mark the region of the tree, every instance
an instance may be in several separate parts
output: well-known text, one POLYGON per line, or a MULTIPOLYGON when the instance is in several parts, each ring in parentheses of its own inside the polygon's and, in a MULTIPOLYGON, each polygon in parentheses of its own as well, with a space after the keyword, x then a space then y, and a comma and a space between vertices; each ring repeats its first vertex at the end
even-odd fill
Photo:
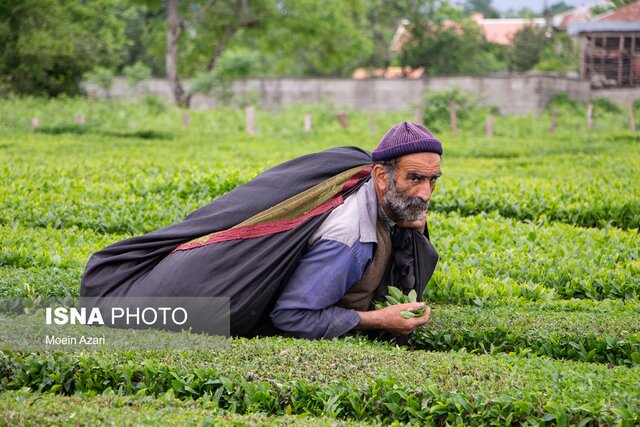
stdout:
POLYGON ((348 1, 340 0, 279 0, 274 17, 267 22, 265 34, 257 38, 256 45, 272 65, 268 69, 269 73, 278 75, 317 76, 343 76, 350 75, 354 69, 370 56, 373 46, 362 27, 366 11, 363 0, 348 1))
POLYGON ((187 107, 194 92, 182 86, 181 75, 192 77, 197 75, 204 81, 208 74, 214 74, 224 54, 242 48, 255 49, 265 59, 264 71, 282 75, 288 71, 296 75, 322 75, 343 74, 354 68, 364 53, 368 54, 367 41, 356 25, 362 13, 361 2, 345 2, 338 0, 317 1, 313 0, 258 0, 250 2, 246 0, 199 1, 195 0, 178 4, 177 0, 169 0, 167 14, 166 72, 176 101, 179 105, 187 107))
POLYGON ((576 41, 571 38, 566 32, 557 32, 552 35, 551 39, 544 49, 540 52, 540 59, 532 69, 547 72, 555 72, 563 74, 571 72, 578 72, 580 60, 579 57, 579 48, 576 41))
POLYGON ((139 62, 149 67, 152 75, 159 76, 165 76, 166 24, 166 4, 157 0, 128 0, 129 6, 119 15, 125 27, 125 35, 127 40, 126 53, 121 64, 123 73, 125 67, 134 65, 139 62))
POLYGON ((514 34, 510 65, 512 71, 522 72, 530 70, 540 60, 541 54, 546 47, 551 43, 550 35, 545 27, 537 27, 533 25, 527 25, 514 34))
POLYGON ((491 0, 467 0, 464 5, 464 12, 465 16, 469 16, 475 13, 481 13, 484 18, 495 19, 500 17, 500 13, 496 9, 491 6, 491 0))
POLYGON ((637 2, 637 0, 610 0, 613 4, 615 8, 618 8, 637 2))
POLYGON ((71 0, 25 0, 18 2, 7 0, 0 0, 0 73, 1 91, 13 93, 55 96, 64 93, 72 94, 79 92, 83 74, 96 66, 113 67, 123 56, 125 41, 123 24, 117 19, 121 5, 120 1, 94 0, 90 3, 71 0))
POLYGON ((542 13, 546 16, 553 16, 567 11, 573 9, 573 7, 567 4, 563 1, 562 1, 555 3, 548 7, 549 8, 542 13))
POLYGON ((380 68, 385 70, 391 65, 394 58, 394 53, 391 49, 392 41, 400 23, 408 14, 406 1, 388 0, 366 0, 364 5, 365 9, 364 20, 362 24, 362 30, 371 43, 371 51, 369 56, 365 60, 362 65, 373 68, 380 68))
POLYGON ((123 68, 123 74, 127 77, 129 84, 133 89, 137 91, 140 83, 146 79, 150 78, 151 72, 150 68, 138 60, 134 65, 128 65, 123 68))
POLYGON ((247 0, 199 1, 182 2, 179 9, 177 0, 169 0, 167 11, 166 72, 176 103, 183 107, 188 107, 194 92, 184 88, 181 81, 179 70, 181 65, 185 65, 187 75, 194 75, 193 70, 202 69, 206 74, 213 71, 219 58, 236 35, 243 29, 258 28, 273 13, 270 9, 271 3, 266 1, 259 1, 252 3, 250 8, 247 0))
POLYGON ((416 67, 424 67, 426 72, 430 74, 450 75, 461 74, 477 74, 503 70, 507 67, 499 60, 501 48, 490 44, 485 41, 480 28, 475 22, 464 19, 460 10, 451 7, 445 2, 431 0, 421 4, 411 12, 412 21, 409 27, 411 38, 402 46, 400 63, 404 66, 416 67))
POLYGON ((506 18, 532 19, 542 17, 542 13, 537 13, 533 11, 527 7, 523 7, 518 10, 511 8, 504 12, 503 16, 506 18))
POLYGON ((97 67, 92 70, 84 74, 83 79, 88 82, 92 83, 103 89, 107 98, 112 97, 110 92, 114 82, 115 77, 114 72, 110 69, 103 67, 97 67))
POLYGON ((617 9, 625 6, 632 3, 636 2, 638 0, 610 0, 608 5, 602 6, 596 6, 591 9, 592 16, 594 16, 606 13, 617 9))

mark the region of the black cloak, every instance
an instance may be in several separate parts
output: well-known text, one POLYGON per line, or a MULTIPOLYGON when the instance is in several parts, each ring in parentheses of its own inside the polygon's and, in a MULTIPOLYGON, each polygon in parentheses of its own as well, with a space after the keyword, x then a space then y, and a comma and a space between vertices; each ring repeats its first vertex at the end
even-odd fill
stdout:
MULTIPOLYGON (((270 169, 187 216, 185 220, 162 229, 110 245, 91 256, 82 277, 80 297, 130 296, 135 297, 205 296, 230 298, 231 335, 250 336, 270 330, 268 316, 282 287, 294 269, 310 237, 332 210, 369 178, 371 158, 369 153, 356 147, 339 147, 297 158, 270 169), (336 194, 294 217, 272 218, 269 222, 241 227, 242 223, 336 177, 354 169, 358 170, 344 184, 336 194)), ((439 259, 429 240, 426 228, 424 234, 408 229, 397 229, 392 235, 394 253, 384 281, 378 289, 374 299, 382 299, 389 285, 400 287, 406 292, 414 288, 420 297, 439 259)))

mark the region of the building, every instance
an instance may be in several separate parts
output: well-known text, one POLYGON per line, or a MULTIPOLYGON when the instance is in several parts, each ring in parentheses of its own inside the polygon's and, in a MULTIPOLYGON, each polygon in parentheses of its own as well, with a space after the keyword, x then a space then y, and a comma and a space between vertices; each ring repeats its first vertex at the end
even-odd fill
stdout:
MULTIPOLYGON (((489 42, 504 45, 511 45, 515 34, 524 27, 529 26, 543 27, 545 24, 545 19, 485 19, 481 13, 476 13, 470 17, 480 28, 485 39, 489 42)), ((390 67, 386 69, 369 70, 362 68, 358 69, 353 73, 352 78, 356 79, 377 78, 399 78, 420 79, 424 74, 424 68, 410 69, 403 69, 400 67, 390 67)), ((409 20, 403 19, 399 24, 390 46, 391 52, 398 52, 402 50, 402 46, 411 39, 411 33, 409 29, 411 24, 409 20)), ((448 29, 450 28, 456 31, 462 31, 462 27, 459 23, 452 21, 445 21, 443 27, 448 29)))
POLYGON ((586 4, 569 10, 553 16, 552 19, 552 24, 555 29, 563 31, 567 31, 570 25, 580 23, 590 22, 594 17, 594 10, 597 8, 607 8, 613 5, 607 0, 600 0, 592 2, 586 4))
POLYGON ((595 88, 640 86, 640 0, 636 2, 602 15, 589 22, 571 24, 568 30, 569 34, 579 37, 581 45, 580 77, 591 81, 591 85, 595 88))
POLYGON ((545 19, 540 18, 528 19, 522 19, 518 18, 510 19, 485 19, 481 13, 476 13, 470 17, 480 27, 485 39, 489 42, 504 45, 512 45, 514 36, 517 32, 527 26, 544 27, 546 24, 545 19))

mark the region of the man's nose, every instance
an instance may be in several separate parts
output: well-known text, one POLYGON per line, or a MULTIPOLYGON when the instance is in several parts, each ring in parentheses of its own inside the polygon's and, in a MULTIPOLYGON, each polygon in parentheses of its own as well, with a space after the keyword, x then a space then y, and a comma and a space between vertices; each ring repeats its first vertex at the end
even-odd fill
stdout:
POLYGON ((431 184, 427 182, 427 183, 421 185, 416 196, 422 200, 423 202, 427 202, 430 200, 433 190, 431 184))

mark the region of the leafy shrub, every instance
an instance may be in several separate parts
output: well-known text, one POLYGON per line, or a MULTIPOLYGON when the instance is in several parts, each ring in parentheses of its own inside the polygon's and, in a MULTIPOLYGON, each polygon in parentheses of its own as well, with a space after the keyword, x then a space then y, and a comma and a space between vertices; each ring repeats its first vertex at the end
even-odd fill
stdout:
POLYGON ((152 70, 143 63, 138 60, 135 64, 126 66, 123 69, 123 74, 129 79, 129 83, 132 87, 137 89, 138 85, 144 80, 150 77, 152 70))
POLYGON ((579 48, 574 40, 564 32, 555 32, 552 36, 551 40, 541 52, 539 61, 532 69, 547 72, 555 72, 563 74, 571 72, 578 72, 580 62, 579 55, 579 48))
POLYGON ((570 312, 562 312, 527 310, 527 307, 498 306, 494 308, 436 306, 432 308, 429 323, 412 333, 411 343, 415 348, 440 351, 459 350, 463 348, 472 353, 489 354, 501 353, 534 354, 560 359, 566 359, 615 365, 640 366, 640 334, 628 334, 627 331, 639 330, 640 326, 637 316, 630 315, 629 310, 594 313, 590 310, 570 312))
POLYGON ((146 95, 143 99, 143 104, 146 108, 149 113, 153 115, 158 115, 167 111, 167 107, 166 103, 161 100, 158 96, 152 95, 146 95))
POLYGON ((110 69, 103 67, 96 67, 83 75, 86 82, 92 83, 104 90, 108 98, 110 95, 110 91, 112 87, 114 82, 115 76, 114 72, 110 69))
POLYGON ((579 101, 572 99, 565 93, 559 93, 561 94, 556 94, 551 97, 547 104, 547 110, 551 110, 555 108, 572 111, 576 113, 580 111, 584 108, 584 104, 579 101))
POLYGON ((622 110, 619 105, 607 98, 599 97, 591 100, 591 102, 593 105, 595 113, 604 112, 608 113, 621 114, 622 110))
POLYGON ((457 89, 447 90, 428 92, 424 95, 423 111, 423 120, 427 128, 434 132, 441 132, 450 128, 450 102, 455 102, 456 111, 459 128, 471 128, 482 126, 486 116, 489 112, 496 113, 496 110, 489 107, 482 107, 478 105, 478 100, 473 94, 457 89))
POLYGON ((115 352, 100 354, 22 354, 15 352, 0 352, 0 390, 28 390, 65 395, 84 393, 149 396, 189 401, 198 399, 236 413, 261 412, 268 414, 301 414, 353 420, 377 421, 387 425, 395 421, 423 425, 445 425, 450 422, 463 425, 508 424, 539 424, 554 419, 561 419, 564 425, 593 422, 598 425, 634 425, 640 417, 638 403, 637 368, 608 369, 603 365, 563 362, 543 358, 483 357, 462 353, 439 353, 413 352, 368 344, 296 342, 291 339, 231 340, 229 348, 213 352, 185 352, 168 356, 115 352))

